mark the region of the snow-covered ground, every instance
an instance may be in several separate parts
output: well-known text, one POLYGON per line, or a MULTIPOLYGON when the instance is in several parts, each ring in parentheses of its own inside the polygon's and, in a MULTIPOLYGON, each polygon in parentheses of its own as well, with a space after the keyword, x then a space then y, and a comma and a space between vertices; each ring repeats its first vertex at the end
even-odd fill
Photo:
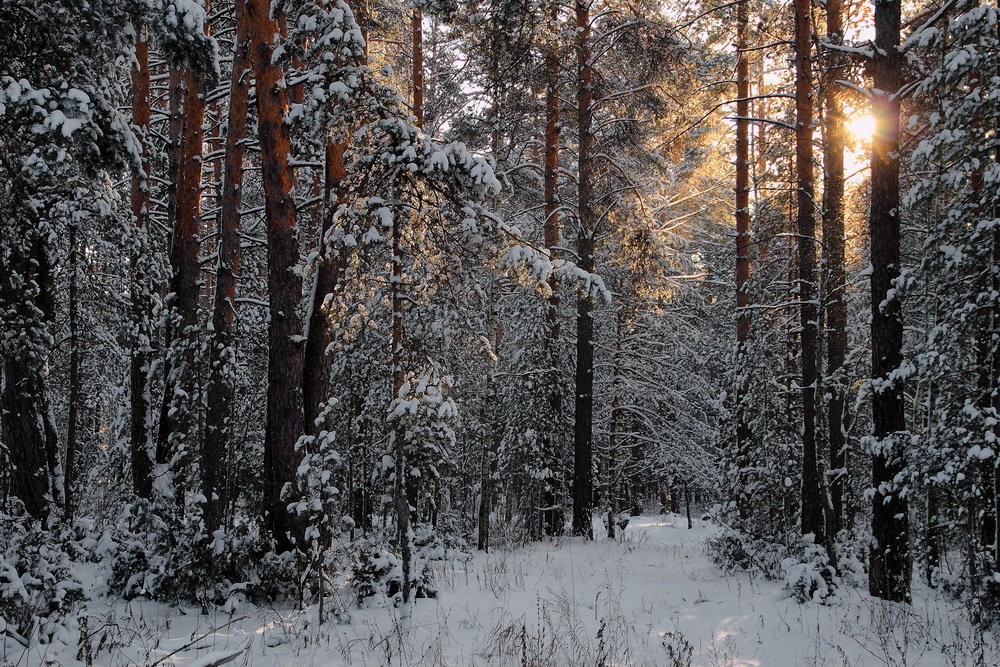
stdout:
MULTIPOLYGON (((354 608, 348 589, 327 604, 337 615, 319 628, 315 607, 302 612, 244 606, 231 615, 217 610, 206 616, 194 608, 180 609, 149 602, 93 601, 89 607, 90 629, 107 628, 104 645, 92 649, 93 664, 212 665, 232 656, 231 665, 456 665, 479 664, 532 665, 1000 665, 993 637, 977 637, 959 606, 932 593, 918 591, 912 608, 876 602, 860 591, 844 591, 837 606, 801 605, 789 598, 780 583, 721 571, 707 558, 702 544, 714 528, 698 521, 689 531, 682 516, 635 517, 619 541, 566 539, 475 556, 468 562, 442 564, 437 572, 439 599, 417 601, 408 620, 401 619, 398 608, 354 608)), ((45 656, 5 656, 11 663, 38 664, 45 658, 57 664, 82 664, 75 655, 50 651, 45 656)))

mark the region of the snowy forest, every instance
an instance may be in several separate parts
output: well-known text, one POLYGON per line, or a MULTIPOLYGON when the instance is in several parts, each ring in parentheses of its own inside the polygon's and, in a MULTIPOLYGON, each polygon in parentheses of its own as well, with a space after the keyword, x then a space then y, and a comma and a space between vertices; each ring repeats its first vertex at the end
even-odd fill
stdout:
POLYGON ((0 0, 0 663, 7 665, 1000 665, 1000 112, 1000 7, 980 0, 0 0))

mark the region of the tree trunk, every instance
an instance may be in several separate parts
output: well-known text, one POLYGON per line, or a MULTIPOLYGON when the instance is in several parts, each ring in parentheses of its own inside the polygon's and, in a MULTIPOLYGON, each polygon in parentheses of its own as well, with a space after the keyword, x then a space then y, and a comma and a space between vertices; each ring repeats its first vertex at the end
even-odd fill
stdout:
POLYGON ((483 441, 480 468, 480 482, 481 496, 478 517, 478 532, 477 549, 489 552, 491 514, 493 502, 493 477, 496 470, 496 455, 499 445, 497 434, 499 426, 496 417, 497 383, 496 378, 496 356, 499 348, 500 334, 496 320, 496 299, 492 299, 489 305, 487 326, 489 335, 492 341, 492 349, 493 355, 490 359, 486 401, 485 405, 487 436, 483 441))
POLYGON ((10 443, 8 454, 11 467, 9 471, 12 495, 21 500, 28 514, 35 519, 43 519, 49 514, 48 498, 50 481, 45 453, 47 446, 46 432, 42 425, 42 408, 44 404, 44 390, 39 369, 33 368, 27 359, 8 358, 4 364, 2 430, 5 441, 10 443))
POLYGON ((412 41, 412 66, 413 112, 416 119, 416 126, 422 128, 424 124, 424 96, 425 98, 422 44, 423 40, 422 21, 422 13, 420 9, 414 9, 411 19, 412 41))
POLYGON ((319 430, 315 422, 322 406, 329 398, 329 379, 332 360, 327 351, 333 340, 333 324, 330 318, 330 299, 343 278, 345 267, 344 258, 331 246, 327 238, 337 206, 345 201, 341 191, 342 184, 347 175, 345 161, 346 142, 329 142, 326 148, 324 196, 324 211, 319 240, 319 256, 315 264, 315 272, 304 362, 303 391, 307 431, 314 434, 319 430))
POLYGON ((941 559, 940 539, 938 527, 939 516, 938 505, 935 489, 931 486, 927 491, 926 528, 925 538, 927 545, 926 565, 925 573, 926 583, 929 588, 935 588, 935 575, 941 559))
MULTIPOLYGON (((394 502, 397 518, 397 536, 402 563, 402 603, 407 604, 410 598, 411 584, 412 544, 411 517, 409 472, 405 429, 398 424, 393 426, 392 438, 395 461, 394 502)), ((401 246, 401 225, 398 216, 394 221, 392 232, 391 300, 392 318, 390 336, 393 399, 399 399, 405 380, 406 345, 404 319, 404 298, 401 292, 403 276, 403 256, 401 246)))
MULTIPOLYGON (((6 444, 11 469, 9 473, 12 495, 20 499, 29 515, 37 520, 47 518, 50 508, 50 501, 56 494, 52 485, 58 443, 49 411, 44 380, 43 359, 35 343, 26 343, 13 354, 5 355, 0 386, 2 390, 0 417, 0 437, 6 444)), ((54 315, 52 272, 44 239, 39 233, 30 238, 22 240, 24 253, 13 256, 6 275, 0 276, 3 302, 27 322, 20 338, 25 341, 46 340, 54 315)))
MULTIPOLYGON (((493 488, 492 479, 495 467, 495 460, 493 451, 495 437, 492 435, 484 440, 481 453, 480 472, 480 502, 478 513, 477 550, 489 552, 490 536, 490 525, 493 500, 493 488)), ((487 426, 493 428, 493 424, 487 426)))
POLYGON ((268 276, 269 296, 267 413, 264 449, 264 509, 267 514, 267 525, 278 549, 282 551, 292 549, 294 538, 299 536, 298 522, 288 509, 288 500, 281 495, 286 486, 294 490, 300 457, 294 446, 303 431, 304 413, 302 394, 303 353, 300 338, 302 330, 298 309, 302 288, 300 273, 295 270, 300 260, 296 233, 297 213, 294 197, 294 181, 290 158, 291 151, 290 132, 284 116, 289 104, 283 69, 272 62, 274 47, 271 41, 278 30, 277 24, 269 18, 270 3, 266 0, 248 0, 247 22, 251 57, 255 74, 258 106, 258 127, 264 188, 268 246, 268 276))
POLYGON ((79 412, 82 392, 80 370, 80 359, 78 286, 79 268, 77 229, 77 222, 72 220, 69 224, 68 242, 69 246, 69 288, 68 292, 69 310, 69 333, 70 355, 69 380, 68 415, 65 461, 63 473, 63 497, 66 522, 72 523, 73 511, 73 481, 75 474, 75 464, 78 446, 79 412))
MULTIPOLYGON (((546 362, 550 368, 548 380, 548 405, 551 422, 546 435, 547 442, 546 463, 551 473, 545 481, 541 505, 547 509, 543 510, 542 523, 546 534, 551 536, 563 532, 563 512, 560 507, 561 487, 557 473, 562 464, 562 395, 559 347, 561 335, 559 283, 555 276, 550 276, 548 284, 550 291, 546 316, 547 329, 545 341, 546 362)), ((560 103, 558 87, 558 72, 559 66, 557 48, 554 41, 548 44, 545 55, 546 80, 543 182, 544 210, 545 217, 543 227, 544 242, 553 260, 557 258, 560 239, 560 224, 558 192, 558 181, 560 134, 560 103)), ((552 23, 556 21, 554 5, 552 23)))
MULTIPOLYGON (((397 524, 397 536, 402 564, 401 598, 404 605, 409 603, 412 586, 412 543, 411 514, 417 495, 416 479, 411 479, 407 450, 406 432, 400 425, 395 425, 392 434, 395 463, 394 501, 397 524)), ((392 316, 390 336, 393 400, 400 399, 409 358, 404 316, 405 296, 402 291, 404 276, 404 257, 402 247, 402 221, 398 214, 393 221, 391 244, 391 260, 390 297, 392 316)), ((412 38, 412 64, 413 110, 417 127, 422 127, 424 118, 423 91, 422 17, 420 10, 415 10, 411 18, 412 38)))
POLYGON ((691 493, 687 480, 684 484, 685 512, 686 516, 687 529, 692 529, 693 525, 691 513, 691 493))
POLYGON ((872 143, 870 228, 871 254, 872 351, 874 447, 872 462, 873 498, 872 533, 874 541, 870 551, 869 590, 873 596, 898 601, 909 601, 911 566, 908 541, 908 502, 892 489, 895 477, 903 468, 902 453, 906 429, 902 381, 889 378, 902 362, 903 329, 900 303, 893 283, 900 273, 899 166, 899 102, 892 96, 900 89, 902 57, 898 47, 900 35, 900 0, 875 0, 875 56, 871 62, 873 85, 872 109, 876 124, 872 143))
POLYGON ((148 237, 150 208, 148 138, 150 119, 150 85, 148 33, 143 29, 137 36, 135 46, 136 63, 132 69, 132 123, 139 130, 142 155, 141 169, 133 175, 131 187, 131 204, 135 227, 136 240, 130 259, 132 278, 131 288, 132 322, 134 329, 130 362, 130 453, 133 488, 137 498, 149 500, 152 493, 152 456, 150 402, 148 378, 152 356, 152 329, 150 321, 151 289, 147 260, 149 249, 148 237))
POLYGON ((736 452, 743 452, 748 445, 751 435, 743 404, 746 399, 743 362, 749 340, 751 323, 749 309, 750 249, 751 241, 749 157, 750 92, 747 41, 748 8, 745 0, 741 0, 737 7, 737 44, 738 58, 736 72, 737 93, 736 114, 735 196, 736 248, 736 292, 737 320, 736 327, 738 379, 736 402, 737 417, 736 440, 736 452))
MULTIPOLYGON (((994 572, 1000 572, 1000 457, 1000 453, 994 456, 992 475, 992 491, 994 527, 993 556, 993 564, 994 572)), ((993 390, 992 395, 992 405, 994 417, 1000 416, 1000 344, 995 333, 993 339, 991 365, 993 390)), ((992 234, 992 249, 990 267, 990 284, 994 295, 1000 292, 1000 232, 994 227, 992 234)), ((1000 329, 1000 303, 994 298, 991 314, 991 331, 996 332, 1000 329)), ((994 166, 1000 163, 1000 145, 995 145, 993 153, 994 166)), ((992 213, 994 218, 1000 218, 1000 204, 994 199, 992 213)), ((993 129, 994 135, 1000 130, 1000 126, 996 122, 993 129)), ((997 25, 995 33, 1000 38, 1000 25, 997 25)))
POLYGON ((183 122, 176 174, 176 197, 170 255, 172 274, 167 302, 168 308, 168 341, 165 368, 165 383, 156 448, 157 464, 168 464, 175 454, 186 452, 193 429, 194 415, 193 397, 195 392, 194 369, 198 319, 200 266, 198 261, 201 205, 202 154, 204 138, 203 125, 205 106, 200 83, 192 71, 185 66, 181 75, 183 90, 183 122))
MULTIPOLYGON (((988 472, 988 481, 992 486, 992 492, 993 538, 992 543, 994 572, 1000 572, 1000 465, 995 457, 992 470, 988 472)), ((1000 388, 998 384, 1000 380, 1000 349, 998 349, 997 334, 993 333, 992 340, 991 372, 992 380, 991 405, 994 416, 1000 415, 1000 388)), ((993 294, 1000 292, 1000 233, 994 228, 992 235, 992 253, 990 267, 990 277, 993 294)), ((1000 327, 1000 307, 995 301, 991 311, 991 331, 996 332, 1000 327)), ((996 161, 1000 163, 1000 147, 997 147, 996 161)), ((997 217, 997 211, 994 211, 994 217, 997 217)))
MULTIPOLYGON (((825 116, 823 226, 824 303, 826 310, 828 417, 830 515, 827 522, 827 531, 832 538, 843 528, 844 488, 847 480, 845 423, 846 395, 843 371, 847 348, 847 321, 845 261, 844 198, 845 181, 844 164, 845 129, 842 105, 835 81, 843 77, 847 62, 840 52, 830 48, 826 54, 827 62, 824 94, 825 116)), ((828 0, 826 6, 827 40, 833 44, 842 44, 842 0, 828 0)))
MULTIPOLYGON (((578 296, 577 313, 573 497, 573 534, 593 539, 592 512, 593 496, 592 445, 593 393, 593 304, 588 283, 578 296)), ((579 143, 578 206, 579 229, 577 243, 578 265, 581 270, 592 273, 594 266, 594 219, 592 195, 592 80, 593 74, 590 38, 590 16, 588 0, 576 0, 575 9, 578 43, 578 87, 577 94, 579 143)))
POLYGON ((817 351, 816 255, 813 160, 812 156, 813 122, 811 95, 811 55, 810 0, 795 0, 793 4, 795 29, 796 167, 797 189, 798 281, 798 291, 800 326, 801 379, 800 384, 803 414, 803 439, 801 485, 801 533, 814 535, 816 543, 822 544, 824 540, 823 498, 819 482, 815 424, 816 415, 817 351))
POLYGON ((212 322, 212 336, 209 348, 209 373, 204 441, 202 452, 202 492, 206 499, 204 518, 206 529, 209 535, 221 526, 228 503, 228 486, 225 475, 232 436, 232 417, 235 373, 234 326, 236 289, 241 260, 239 232, 250 80, 250 66, 245 3, 239 1, 236 5, 237 17, 237 31, 235 39, 225 141, 222 186, 218 216, 218 250, 212 322))
MULTIPOLYGON (((606 471, 607 479, 606 486, 608 513, 608 538, 615 538, 615 527, 620 499, 616 493, 616 476, 627 464, 620 450, 619 431, 622 427, 621 387, 623 382, 620 370, 622 363, 622 344, 625 333, 626 315, 624 308, 619 306, 615 314, 615 345, 612 366, 611 390, 612 394, 608 439, 608 450, 606 471)), ((623 302, 628 303, 628 296, 623 296, 623 302)))

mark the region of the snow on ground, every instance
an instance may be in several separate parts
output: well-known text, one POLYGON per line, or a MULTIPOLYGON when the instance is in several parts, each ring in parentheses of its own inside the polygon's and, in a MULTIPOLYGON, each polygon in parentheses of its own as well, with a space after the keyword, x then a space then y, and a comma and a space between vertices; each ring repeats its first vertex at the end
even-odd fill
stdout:
MULTIPOLYGON (((316 607, 303 612, 245 606, 231 616, 219 611, 204 616, 193 608, 178 609, 151 602, 94 601, 88 611, 92 625, 112 629, 103 647, 92 647, 94 665, 155 664, 191 667, 217 664, 246 665, 687 665, 1000 665, 993 637, 977 638, 960 607, 929 592, 918 593, 912 607, 881 603, 854 589, 843 593, 838 606, 801 605, 789 598, 780 584, 742 573, 724 573, 707 558, 702 544, 715 528, 698 520, 689 531, 683 516, 633 517, 622 541, 565 539, 474 556, 469 562, 441 564, 437 572, 439 599, 417 601, 409 620, 402 620, 398 608, 354 608, 349 589, 330 599, 327 606, 340 614, 318 628, 316 607)), ((85 664, 68 652, 20 659, 20 664, 41 664, 43 658, 59 664, 85 664)))

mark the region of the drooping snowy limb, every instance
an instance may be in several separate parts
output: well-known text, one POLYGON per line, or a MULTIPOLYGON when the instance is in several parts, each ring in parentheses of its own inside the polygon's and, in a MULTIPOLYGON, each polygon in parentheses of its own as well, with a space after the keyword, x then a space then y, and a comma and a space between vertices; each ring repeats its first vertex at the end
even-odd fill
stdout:
MULTIPOLYGON (((932 7, 924 11, 923 15, 933 12, 927 19, 912 31, 905 41, 901 44, 899 48, 902 53, 905 53, 926 38, 926 31, 930 28, 942 18, 946 16, 950 10, 962 0, 945 0, 936 10, 932 7)), ((910 24, 922 18, 922 14, 911 19, 910 24)))
POLYGON ((744 121, 769 124, 784 128, 794 132, 796 128, 791 124, 785 122, 772 119, 749 117, 732 116, 725 118, 725 120, 744 121))

